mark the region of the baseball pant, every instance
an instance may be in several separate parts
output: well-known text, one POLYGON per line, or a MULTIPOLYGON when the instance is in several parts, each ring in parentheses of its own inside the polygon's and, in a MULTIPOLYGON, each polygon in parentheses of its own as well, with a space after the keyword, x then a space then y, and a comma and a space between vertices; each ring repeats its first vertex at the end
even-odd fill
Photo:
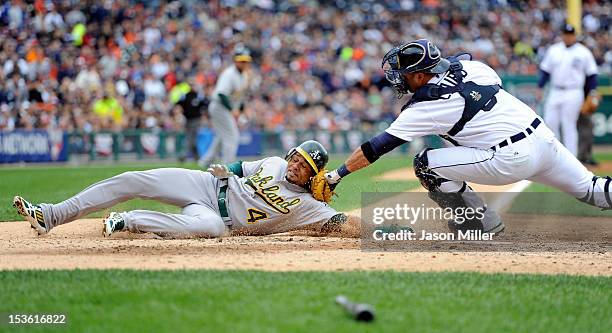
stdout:
POLYGON ((185 131, 185 143, 183 152, 181 154, 182 159, 186 159, 190 154, 194 159, 198 160, 197 140, 197 136, 201 123, 200 118, 196 118, 192 119, 188 119, 186 122, 185 131))
POLYGON ((551 130, 542 124, 530 135, 524 139, 495 151, 491 149, 481 149, 465 147, 458 147, 435 149, 427 151, 428 167, 439 176, 452 181, 442 183, 439 190, 443 192, 452 193, 457 192, 464 186, 464 182, 471 182, 488 185, 507 185, 525 179, 551 186, 570 194, 577 198, 583 198, 589 193, 594 195, 593 202, 595 206, 605 208, 610 207, 609 201, 610 197, 605 187, 606 182, 605 178, 594 179, 593 174, 580 163, 567 148, 562 145, 555 137, 551 130))
POLYGON ((210 122, 215 135, 210 148, 202 158, 200 164, 205 166, 211 163, 219 153, 223 164, 227 164, 235 162, 239 143, 239 130, 236 121, 231 112, 221 105, 214 102, 210 104, 209 111, 210 122))
POLYGON ((578 154, 577 156, 580 161, 587 161, 593 159, 592 153, 593 137, 593 127, 592 116, 588 115, 580 114, 578 120, 577 125, 579 138, 578 147, 578 154))
POLYGON ((570 153, 576 156, 578 151, 578 136, 577 123, 581 106, 584 100, 584 93, 582 89, 557 89, 553 87, 548 95, 544 111, 544 120, 546 124, 564 144, 570 153))
POLYGON ((217 196, 219 188, 218 179, 206 172, 201 171, 176 168, 163 168, 144 171, 138 171, 126 172, 111 178, 103 180, 88 187, 74 196, 58 204, 41 204, 45 221, 52 227, 71 222, 88 214, 108 208, 125 201, 136 198, 155 200, 184 208, 180 214, 173 214, 142 210, 138 210, 122 213, 128 229, 133 232, 152 232, 168 236, 180 236, 187 235, 220 237, 225 231, 225 225, 220 215, 217 202, 217 196))

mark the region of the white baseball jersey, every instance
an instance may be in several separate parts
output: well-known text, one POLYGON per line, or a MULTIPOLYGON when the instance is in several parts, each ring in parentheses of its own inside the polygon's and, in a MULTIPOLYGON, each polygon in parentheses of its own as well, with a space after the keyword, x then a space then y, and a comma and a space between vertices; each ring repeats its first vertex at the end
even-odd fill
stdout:
MULTIPOLYGON (((537 115, 528 106, 502 89, 495 95, 497 102, 491 110, 486 112, 482 111, 478 112, 453 139, 463 146, 479 148, 489 148, 528 127, 537 115)), ((439 100, 418 102, 406 108, 386 130, 389 134, 407 141, 426 135, 445 135, 460 120, 465 104, 464 98, 458 93, 443 96, 439 100)), ((465 82, 471 81, 480 85, 501 85, 501 80, 494 70, 481 62, 473 61, 460 61, 466 74, 463 80, 465 82)), ((440 85, 456 85, 455 81, 449 76, 449 71, 433 77, 428 83, 440 85)))
POLYGON ((542 70, 550 74, 551 78, 551 83, 553 87, 560 87, 566 89, 583 89, 586 76, 597 74, 597 66, 594 58, 591 52, 583 45, 579 43, 575 43, 568 48, 562 41, 549 47, 540 66, 542 70))
POLYGON ((248 78, 246 73, 238 71, 235 65, 231 65, 222 72, 217 81, 212 98, 212 102, 218 106, 223 107, 218 96, 219 94, 223 94, 229 97, 231 102, 234 107, 240 104, 243 100, 245 96, 245 93, 248 87, 248 78))
POLYGON ((326 204, 317 200, 305 189, 286 180, 287 161, 279 157, 270 157, 258 161, 242 163, 244 177, 235 176, 228 178, 227 203, 229 212, 233 225, 233 229, 244 227, 248 228, 251 232, 266 234, 271 233, 283 232, 296 227, 328 220, 338 212, 326 204))
POLYGON ((581 106, 584 101, 584 93, 585 77, 597 74, 597 67, 593 55, 586 47, 577 42, 568 48, 563 42, 559 42, 549 48, 540 66, 542 70, 550 74, 551 87, 544 108, 544 120, 558 138, 562 138, 564 144, 573 155, 578 155, 578 136, 577 123, 581 106))
MULTIPOLYGON (((480 110, 473 118, 466 123, 464 128, 452 137, 460 146, 427 150, 418 155, 420 159, 425 153, 427 166, 435 176, 443 180, 436 190, 443 192, 471 192, 466 182, 491 185, 502 185, 509 184, 525 179, 549 185, 599 207, 610 207, 611 198, 608 189, 610 182, 605 178, 594 177, 555 137, 553 133, 535 112, 517 98, 502 89, 494 95, 496 102, 489 111, 480 110), (509 139, 514 136, 515 142, 509 139)), ((443 135, 449 132, 462 116, 466 100, 458 93, 444 95, 438 100, 418 102, 408 105, 385 132, 402 139, 409 141, 416 137, 431 134, 443 135)), ((495 71, 485 64, 474 61, 461 61, 465 75, 463 82, 471 81, 479 85, 501 85, 501 81, 495 71)), ((429 83, 441 85, 456 85, 447 71, 431 79, 429 83)), ((476 100, 481 97, 476 90, 467 94, 476 100)))

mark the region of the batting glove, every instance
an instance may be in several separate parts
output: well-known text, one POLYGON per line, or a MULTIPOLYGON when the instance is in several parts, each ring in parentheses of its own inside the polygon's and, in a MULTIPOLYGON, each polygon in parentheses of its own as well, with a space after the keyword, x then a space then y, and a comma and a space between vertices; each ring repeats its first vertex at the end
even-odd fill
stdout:
POLYGON ((331 186, 335 187, 340 181, 342 179, 338 173, 337 169, 335 169, 325 174, 325 177, 327 181, 331 186))
POLYGON ((229 177, 234 175, 234 173, 230 171, 229 170, 226 165, 216 164, 211 164, 207 170, 207 172, 211 173, 214 176, 219 179, 226 179, 229 177))

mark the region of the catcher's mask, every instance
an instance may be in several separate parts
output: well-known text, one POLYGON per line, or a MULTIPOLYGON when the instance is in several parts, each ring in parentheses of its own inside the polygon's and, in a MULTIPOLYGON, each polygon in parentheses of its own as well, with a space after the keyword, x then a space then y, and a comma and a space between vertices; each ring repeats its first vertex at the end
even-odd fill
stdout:
POLYGON ((409 43, 394 47, 383 56, 382 66, 386 78, 392 85, 398 94, 398 98, 405 94, 412 92, 403 74, 419 72, 439 74, 448 70, 450 66, 450 61, 441 57, 441 53, 437 46, 426 39, 420 39, 409 43))
POLYGON ((311 168, 313 172, 313 176, 323 170, 329 159, 329 156, 327 151, 322 144, 314 140, 308 140, 296 147, 291 149, 285 156, 285 160, 289 161, 293 155, 297 153, 301 155, 307 162, 311 168))

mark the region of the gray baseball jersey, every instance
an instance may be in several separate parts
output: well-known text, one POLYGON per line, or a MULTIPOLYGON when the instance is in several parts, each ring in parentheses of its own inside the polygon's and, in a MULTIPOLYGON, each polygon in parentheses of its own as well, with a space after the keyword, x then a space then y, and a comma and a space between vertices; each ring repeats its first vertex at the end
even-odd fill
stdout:
MULTIPOLYGON (((218 200, 220 189, 225 183, 206 171, 175 168, 162 168, 143 171, 131 171, 97 182, 65 201, 55 204, 41 204, 45 223, 48 229, 64 224, 85 216, 90 213, 109 208, 121 202, 136 198, 150 199, 181 207, 181 213, 175 214, 144 210, 137 210, 121 213, 129 230, 133 232, 149 232, 172 236, 221 236, 227 231, 219 209, 218 200)), ((259 161, 243 163, 244 178, 233 176, 228 179, 227 204, 234 230, 248 228, 250 232, 262 234, 281 232, 296 227, 327 220, 338 213, 333 209, 324 203, 316 201, 305 189, 285 181, 287 162, 279 157, 271 157, 259 161)))
POLYGON ((288 182, 285 178, 287 167, 287 161, 279 157, 271 157, 252 162, 244 162, 242 165, 244 177, 240 178, 236 176, 228 178, 228 210, 235 227, 247 228, 252 232, 265 234, 283 232, 296 227, 328 220, 338 212, 326 204, 315 199, 306 189, 288 182))
POLYGON ((215 108, 220 107, 226 110, 222 105, 218 96, 219 94, 223 94, 229 97, 233 105, 236 106, 243 102, 244 96, 248 87, 248 76, 247 72, 240 72, 235 65, 231 65, 221 73, 216 83, 214 91, 213 91, 211 107, 215 108))

